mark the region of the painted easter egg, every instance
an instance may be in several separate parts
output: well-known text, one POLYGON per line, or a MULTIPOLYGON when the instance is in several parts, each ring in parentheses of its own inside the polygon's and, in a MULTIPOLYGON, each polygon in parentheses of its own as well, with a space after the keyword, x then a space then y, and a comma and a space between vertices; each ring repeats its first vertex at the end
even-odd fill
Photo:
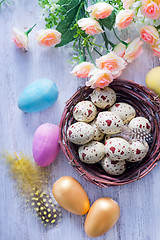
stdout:
POLYGON ((156 94, 160 96, 160 67, 156 67, 152 69, 151 69, 146 76, 146 85, 149 89, 153 90, 156 94))
POLYGON ((87 213, 90 207, 89 199, 88 198, 87 194, 82 186, 77 180, 72 177, 68 176, 63 176, 54 183, 52 191, 53 193, 53 195, 57 202, 65 209, 70 212, 74 214, 81 215, 83 215, 87 213))
POLYGON ((58 97, 58 89, 55 83, 49 79, 43 78, 34 82, 27 86, 21 94, 18 100, 18 108, 24 112, 37 112, 45 109, 53 105, 57 99, 58 97))
POLYGON ((57 156, 59 152, 60 148, 59 142, 59 127, 55 125, 49 123, 45 123, 45 124, 40 125, 37 129, 34 135, 33 142, 33 156, 35 161, 39 166, 43 167, 47 166, 53 162, 57 156))
POLYGON ((104 234, 113 227, 118 220, 120 215, 120 210, 119 206, 113 199, 105 197, 98 199, 93 203, 88 213, 85 222, 85 226, 84 224, 86 234, 90 237, 94 237, 95 238, 104 234))

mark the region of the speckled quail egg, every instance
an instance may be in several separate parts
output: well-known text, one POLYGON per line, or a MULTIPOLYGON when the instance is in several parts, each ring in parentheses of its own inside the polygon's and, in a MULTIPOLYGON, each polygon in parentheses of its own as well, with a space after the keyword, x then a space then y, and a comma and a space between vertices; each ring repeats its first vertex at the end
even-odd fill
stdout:
POLYGON ((144 130, 145 130, 145 131, 150 133, 151 131, 151 125, 149 121, 147 121, 149 120, 143 117, 135 117, 137 118, 133 118, 130 122, 128 126, 132 129, 137 128, 144 130))
POLYGON ((146 141, 141 142, 139 141, 133 141, 130 146, 131 148, 131 155, 129 159, 127 159, 127 161, 132 162, 136 162, 141 160, 146 156, 149 149, 149 147, 146 141))
POLYGON ((97 111, 96 107, 94 105, 91 101, 81 101, 79 102, 78 102, 74 108, 73 113, 74 118, 78 121, 85 122, 90 122, 96 117, 97 111))
POLYGON ((124 124, 128 123, 129 121, 135 117, 136 113, 135 109, 130 105, 126 103, 120 102, 115 104, 110 108, 110 111, 115 113, 122 119, 124 124))
POLYGON ((104 89, 97 88, 92 92, 91 97, 91 101, 98 107, 103 109, 108 108, 114 104, 116 100, 116 94, 113 89, 112 89, 108 87, 107 87, 104 89))
POLYGON ((80 160, 85 163, 89 164, 93 164, 98 162, 103 159, 104 155, 105 155, 104 150, 104 145, 102 143, 95 141, 93 141, 89 143, 79 147, 78 151, 80 160))
POLYGON ((113 137, 115 138, 111 138, 106 141, 105 146, 105 152, 106 156, 107 156, 112 160, 124 160, 129 158, 131 154, 131 150, 130 145, 127 141, 123 139, 118 137, 113 137))
POLYGON ((122 131, 122 127, 124 126, 123 122, 119 116, 114 113, 106 111, 104 112, 100 112, 97 117, 96 122, 95 122, 100 131, 106 134, 113 134, 118 133, 122 131))
POLYGON ((78 145, 81 145, 89 142, 93 139, 94 135, 94 128, 90 125, 86 123, 82 122, 77 122, 73 124, 68 128, 67 133, 67 139, 71 142, 78 145))
POLYGON ((94 136, 93 140, 100 141, 103 139, 104 135, 105 134, 100 131, 95 123, 95 119, 94 121, 89 124, 94 128, 94 136))
POLYGON ((101 164, 102 168, 109 174, 112 175, 119 175, 123 173, 126 169, 126 161, 124 160, 122 161, 112 160, 108 157, 107 156, 103 158, 101 162, 101 164))

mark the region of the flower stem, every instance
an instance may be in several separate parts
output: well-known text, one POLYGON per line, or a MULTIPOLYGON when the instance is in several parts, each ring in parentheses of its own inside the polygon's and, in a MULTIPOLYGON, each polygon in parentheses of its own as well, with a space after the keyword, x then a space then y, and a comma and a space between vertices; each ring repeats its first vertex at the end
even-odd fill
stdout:
POLYGON ((101 56, 103 55, 95 48, 92 49, 101 56))
POLYGON ((116 45, 110 41, 108 39, 108 42, 113 49, 116 45))
POLYGON ((96 66, 96 65, 93 59, 89 49, 88 45, 86 45, 86 48, 92 62, 95 66, 96 66))
POLYGON ((107 37, 106 33, 105 32, 104 26, 102 26, 102 28, 104 31, 104 33, 102 33, 102 36, 105 42, 105 45, 108 53, 108 45, 109 43, 112 48, 116 47, 115 46, 115 44, 110 41, 107 37))
POLYGON ((78 48, 79 52, 80 58, 81 63, 82 62, 86 60, 86 58, 84 50, 83 49, 83 53, 82 54, 81 45, 81 38, 79 38, 78 45, 79 50, 78 48))
POLYGON ((84 4, 85 1, 83 0, 81 0, 81 2, 78 10, 76 16, 76 23, 78 20, 79 14, 81 9, 84 4))
POLYGON ((83 47, 83 60, 86 61, 86 60, 85 47, 83 47))
POLYGON ((102 28, 104 32, 102 34, 103 40, 104 38, 105 46, 108 52, 108 39, 103 25, 101 25, 102 28))
POLYGON ((28 35, 33 29, 36 25, 36 24, 24 33, 27 35, 28 37, 28 35))
POLYGON ((116 33, 114 27, 113 30, 114 34, 118 40, 126 46, 128 46, 128 43, 127 43, 120 39, 116 33))

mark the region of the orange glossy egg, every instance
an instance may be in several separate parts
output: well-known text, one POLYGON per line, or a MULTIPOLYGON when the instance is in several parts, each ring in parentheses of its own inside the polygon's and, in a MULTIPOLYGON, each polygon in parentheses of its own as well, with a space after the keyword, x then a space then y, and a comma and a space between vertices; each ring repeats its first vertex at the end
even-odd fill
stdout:
POLYGON ((90 207, 90 205, 88 197, 85 191, 81 185, 77 180, 72 177, 68 176, 63 176, 65 177, 62 177, 54 183, 52 193, 53 191, 53 195, 56 200, 63 208, 72 213, 79 215, 83 215, 87 213, 90 207))
POLYGON ((120 210, 119 206, 113 199, 105 197, 104 197, 95 201, 93 205, 91 207, 87 215, 85 222, 85 230, 86 234, 90 237, 97 237, 102 235, 112 228, 119 218, 120 214, 120 210))

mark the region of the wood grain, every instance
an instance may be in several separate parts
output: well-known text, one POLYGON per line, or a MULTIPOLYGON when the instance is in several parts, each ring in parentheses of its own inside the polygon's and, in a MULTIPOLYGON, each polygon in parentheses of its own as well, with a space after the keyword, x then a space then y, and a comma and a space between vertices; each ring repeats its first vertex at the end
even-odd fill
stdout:
MULTIPOLYGON (((44 27, 44 23, 41 23, 39 17, 40 11, 36 0, 21 1, 15 0, 15 4, 11 7, 6 7, 0 10, 0 67, 1 71, 0 102, 0 144, 2 153, 6 150, 19 152, 23 152, 32 156, 32 143, 33 135, 37 127, 41 124, 47 122, 58 124, 64 107, 65 103, 76 90, 78 86, 85 83, 81 80, 74 78, 70 75, 71 65, 67 62, 73 54, 72 50, 68 47, 57 49, 45 49, 38 47, 34 40, 36 31, 44 27), (20 111, 17 106, 17 100, 19 95, 25 87, 39 77, 47 77, 55 81, 59 89, 59 96, 58 100, 54 106, 47 110, 36 114, 25 114, 20 111), (31 27, 34 23, 38 23, 36 29, 30 34, 29 53, 24 53, 15 48, 11 40, 11 32, 14 25, 22 29, 31 27)), ((60 177, 66 175, 72 176, 79 180, 87 192, 90 199, 91 204, 100 197, 106 196, 111 197, 119 203, 121 210, 121 216, 117 224, 105 235, 96 239, 101 240, 107 239, 118 240, 159 240, 160 214, 160 183, 160 164, 151 173, 141 180, 134 183, 120 187, 105 188, 101 189, 88 182, 80 176, 68 163, 68 162, 61 151, 58 157, 51 167, 53 175, 51 185, 60 177)), ((0 239, 3 240, 54 240, 85 240, 89 239, 84 232, 84 217, 80 217, 63 211, 63 218, 58 227, 47 230, 37 221, 37 218, 25 209, 24 202, 18 197, 14 182, 10 178, 4 159, 1 157, 0 168, 0 180, 1 184, 0 191, 0 239)), ((123 73, 122 77, 133 80, 141 84, 145 84, 145 77, 147 72, 153 67, 159 65, 157 58, 152 56, 151 51, 146 47, 145 53, 137 60, 128 66, 123 73)), ((133 30, 131 37, 136 34, 133 30)), ((127 34, 127 31, 123 33, 127 34)))

